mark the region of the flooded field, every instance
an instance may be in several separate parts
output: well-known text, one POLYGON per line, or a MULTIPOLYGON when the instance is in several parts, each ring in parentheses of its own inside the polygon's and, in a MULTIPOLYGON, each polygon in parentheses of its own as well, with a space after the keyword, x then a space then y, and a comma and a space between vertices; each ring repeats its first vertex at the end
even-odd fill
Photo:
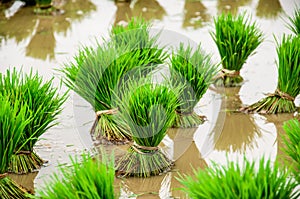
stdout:
MULTIPOLYGON (((197 1, 185 0, 136 0, 129 3, 123 1, 116 3, 111 0, 62 0, 56 2, 56 6, 63 10, 63 14, 58 14, 54 16, 40 16, 33 14, 33 7, 23 7, 14 15, 9 18, 5 17, 5 5, 0 5, 0 72, 5 72, 8 68, 17 67, 25 72, 36 71, 46 79, 55 78, 55 86, 61 86, 60 92, 65 93, 67 89, 61 82, 61 74, 58 70, 68 61, 72 61, 74 56, 82 45, 94 45, 96 39, 103 37, 108 38, 108 31, 113 24, 122 23, 129 17, 142 15, 146 19, 153 20, 154 28, 167 30, 163 34, 162 40, 172 40, 177 38, 168 38, 170 32, 197 43, 201 43, 204 50, 212 54, 215 62, 220 62, 218 51, 210 34, 214 30, 212 18, 223 12, 239 13, 245 11, 250 14, 264 34, 264 41, 257 49, 255 54, 248 59, 240 73, 245 81, 240 88, 229 88, 218 90, 211 88, 199 103, 196 112, 207 117, 207 121, 198 128, 186 129, 170 129, 161 146, 170 157, 176 162, 172 171, 163 175, 146 179, 136 178, 116 179, 116 189, 121 198, 187 198, 179 189, 180 183, 175 179, 178 173, 192 174, 192 168, 205 168, 215 162, 219 164, 226 164, 226 159, 239 162, 243 161, 243 154, 250 160, 257 160, 264 155, 274 161, 282 156, 280 135, 284 133, 282 126, 284 121, 293 118, 293 114, 288 114, 265 116, 267 115, 235 113, 241 106, 251 104, 264 97, 266 93, 272 93, 276 89, 277 81, 277 70, 275 62, 277 58, 275 38, 281 38, 282 33, 292 33, 286 26, 287 16, 292 15, 296 7, 300 5, 300 1, 296 0, 201 0, 197 1)), ((71 92, 59 120, 60 124, 50 129, 44 134, 36 147, 37 153, 48 162, 39 172, 28 175, 18 176, 14 175, 11 177, 33 192, 37 188, 41 188, 52 173, 57 170, 58 165, 66 165, 70 163, 69 156, 79 155, 83 152, 103 145, 92 140, 89 132, 94 121, 95 114, 91 106, 75 93, 71 92)), ((104 145, 105 149, 110 152, 114 150, 117 157, 125 153, 128 145, 117 146, 111 145, 104 145)), ((295 102, 299 106, 300 102, 299 95, 295 102)))

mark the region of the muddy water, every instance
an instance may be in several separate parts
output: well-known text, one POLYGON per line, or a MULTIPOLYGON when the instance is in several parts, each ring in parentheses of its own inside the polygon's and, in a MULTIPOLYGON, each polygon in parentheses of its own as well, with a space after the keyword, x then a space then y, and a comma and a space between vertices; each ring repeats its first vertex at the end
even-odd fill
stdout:
MULTIPOLYGON (((217 50, 209 33, 213 28, 212 23, 213 17, 222 12, 232 12, 236 13, 246 11, 255 19, 265 36, 265 40, 258 48, 256 54, 250 57, 240 73, 246 81, 241 88, 220 90, 210 89, 199 103, 196 111, 200 114, 207 116, 208 121, 196 129, 170 129, 161 147, 176 162, 173 170, 169 173, 147 179, 130 178, 126 179, 116 179, 116 186, 121 188, 118 192, 121 198, 186 198, 186 195, 177 189, 180 185, 175 177, 180 173, 192 174, 192 167, 202 169, 216 162, 220 164, 226 164, 226 153, 230 160, 241 162, 245 153, 247 159, 255 160, 263 156, 268 156, 273 160, 280 159, 282 155, 280 135, 284 134, 282 127, 283 122, 294 116, 290 114, 272 116, 240 114, 234 111, 244 104, 250 104, 262 98, 264 94, 275 91, 277 81, 275 37, 280 38, 283 33, 291 33, 285 25, 286 16, 292 14, 295 6, 300 4, 297 0, 214 0, 191 1, 187 0, 137 0, 130 3, 118 3, 108 0, 96 1, 78 0, 58 1, 56 5, 65 11, 63 15, 51 16, 37 16, 32 13, 32 8, 23 8, 10 18, 6 19, 3 13, 4 6, 0 4, 0 73, 14 66, 27 72, 31 70, 37 71, 47 79, 55 77, 55 85, 60 86, 60 76, 57 71, 65 62, 70 61, 81 45, 92 45, 99 36, 107 37, 107 31, 112 24, 123 23, 128 17, 141 15, 147 19, 152 19, 155 27, 162 28, 179 33, 202 45, 207 52, 212 53, 216 63, 220 60, 217 50)), ((47 132, 37 144, 36 151, 45 159, 49 161, 38 173, 14 178, 25 187, 32 191, 34 187, 40 189, 51 173, 57 170, 57 166, 69 164, 69 157, 90 149, 94 144, 89 135, 89 130, 95 118, 92 108, 81 98, 71 92, 62 114, 59 119, 61 123, 47 132)), ((117 156, 124 154, 128 146, 105 146, 108 151, 115 150, 117 156)), ((66 88, 62 85, 61 92, 66 92, 66 88)))

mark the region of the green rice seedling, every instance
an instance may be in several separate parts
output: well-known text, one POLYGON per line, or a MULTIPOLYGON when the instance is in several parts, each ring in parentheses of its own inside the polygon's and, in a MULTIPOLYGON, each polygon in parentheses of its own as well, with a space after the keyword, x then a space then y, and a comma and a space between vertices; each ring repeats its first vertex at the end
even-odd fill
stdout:
POLYGON ((250 55, 252 55, 257 47, 260 45, 263 40, 263 36, 262 32, 258 28, 256 22, 251 23, 248 16, 246 16, 246 12, 235 17, 231 13, 225 14, 223 13, 214 19, 215 28, 215 32, 211 33, 214 41, 218 48, 219 53, 221 58, 223 68, 220 75, 216 76, 216 85, 221 85, 227 87, 240 86, 243 80, 243 79, 240 75, 240 71, 242 67, 250 55))
POLYGON ((288 28, 296 35, 300 35, 300 7, 299 7, 295 9, 294 14, 293 16, 288 17, 289 22, 288 24, 288 28))
POLYGON ((45 133, 48 129, 57 124, 56 120, 58 115, 62 109, 62 105, 66 99, 66 94, 60 97, 57 92, 58 90, 52 86, 52 79, 43 83, 43 79, 37 74, 32 73, 24 75, 20 72, 17 72, 14 67, 13 71, 7 70, 6 75, 0 74, 0 94, 10 96, 12 105, 17 100, 22 101, 27 104, 29 110, 26 114, 28 119, 32 112, 34 113, 34 117, 31 121, 25 128, 23 133, 16 147, 15 152, 11 159, 9 171, 20 174, 31 172, 38 169, 43 165, 44 161, 35 153, 33 148, 39 137, 45 133))
POLYGON ((116 168, 118 176, 129 176, 148 177, 152 175, 157 175, 170 169, 173 163, 162 151, 158 146, 166 134, 168 129, 173 123, 175 116, 175 109, 178 104, 177 100, 178 92, 176 89, 171 89, 170 86, 163 84, 153 84, 146 78, 136 82, 130 81, 127 88, 122 96, 118 101, 121 117, 127 123, 130 128, 131 135, 134 142, 128 150, 126 154, 119 159, 116 168))
POLYGON ((268 94, 268 96, 257 102, 249 106, 244 107, 240 110, 250 112, 255 112, 267 114, 286 113, 296 112, 297 108, 294 102, 295 97, 300 93, 300 56, 300 37, 294 37, 290 35, 283 35, 281 44, 277 43, 277 52, 278 60, 277 64, 278 68, 278 80, 277 87, 276 91, 272 94, 268 94))
POLYGON ((83 155, 81 163, 78 158, 72 159, 72 163, 70 167, 61 167, 58 173, 54 174, 51 179, 46 185, 43 189, 38 190, 36 196, 33 198, 40 199, 38 198, 49 199, 63 198, 74 199, 115 199, 114 187, 113 186, 115 173, 113 160, 108 161, 106 157, 101 160, 94 159, 87 155, 83 155))
POLYGON ((175 88, 179 85, 185 85, 183 89, 182 94, 179 98, 180 102, 180 106, 176 107, 176 117, 174 121, 173 127, 181 127, 186 128, 191 127, 195 127, 204 122, 204 117, 198 115, 193 111, 196 105, 202 97, 207 90, 212 81, 212 78, 216 75, 217 71, 217 65, 212 63, 210 55, 205 54, 200 45, 194 50, 189 46, 185 47, 181 42, 179 49, 175 52, 173 52, 170 62, 171 83, 175 88))
POLYGON ((31 121, 32 113, 28 114, 29 110, 26 104, 22 104, 18 99, 12 105, 10 101, 11 99, 9 95, 5 96, 0 94, 0 142, 1 140, 0 149, 0 198, 5 199, 18 198, 23 199, 27 198, 26 195, 26 191, 22 188, 10 178, 8 176, 8 170, 11 159, 13 155, 21 137, 26 127, 31 121))
POLYGON ((292 171, 297 181, 300 183, 300 174, 299 176, 300 170, 300 124, 299 120, 295 119, 291 120, 290 120, 284 123, 283 127, 286 133, 286 137, 284 137, 284 141, 285 145, 284 150, 288 156, 292 159, 292 171))
POLYGON ((266 198, 264 199, 286 198, 297 199, 300 195, 299 191, 295 190, 297 182, 290 178, 290 173, 281 169, 276 162, 273 166, 270 160, 265 160, 262 158, 259 162, 258 168, 255 168, 255 163, 252 163, 245 159, 245 164, 241 165, 230 161, 227 166, 222 166, 214 165, 213 167, 202 170, 194 171, 194 176, 180 175, 178 179, 184 187, 183 190, 188 194, 190 198, 206 199, 207 198, 224 198, 224 197, 232 199, 257 199, 266 198))
POLYGON ((118 85, 120 80, 123 79, 137 69, 143 69, 143 73, 146 74, 158 64, 166 58, 162 48, 158 48, 148 45, 149 48, 136 49, 132 49, 132 43, 136 43, 136 40, 130 40, 128 45, 123 45, 116 47, 114 41, 105 42, 102 44, 97 44, 96 48, 87 47, 83 48, 75 58, 75 62, 66 65, 62 71, 66 77, 65 84, 90 103, 96 113, 96 119, 91 131, 92 135, 97 138, 104 138, 113 142, 123 142, 131 139, 128 133, 129 129, 127 125, 118 121, 118 108, 112 105, 113 91, 118 85))

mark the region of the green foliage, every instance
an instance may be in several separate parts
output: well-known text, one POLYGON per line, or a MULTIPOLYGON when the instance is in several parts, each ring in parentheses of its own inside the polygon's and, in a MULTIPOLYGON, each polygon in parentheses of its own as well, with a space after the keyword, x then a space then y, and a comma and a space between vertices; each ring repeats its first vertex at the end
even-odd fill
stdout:
POLYGON ((288 156, 292 159, 292 170, 296 179, 300 184, 300 174, 299 176, 300 168, 300 123, 298 120, 294 119, 284 123, 283 127, 286 133, 287 137, 284 137, 284 142, 286 146, 285 146, 284 150, 288 156))
POLYGON ((300 86, 299 88, 300 82, 300 47, 299 49, 300 43, 300 37, 294 37, 290 35, 286 36, 287 35, 283 35, 282 40, 280 44, 277 42, 278 70, 278 83, 277 88, 281 91, 286 93, 293 97, 296 97, 300 92, 300 86))
POLYGON ((246 13, 240 14, 235 17, 230 13, 226 14, 223 13, 214 19, 215 31, 212 36, 217 46, 222 60, 222 64, 223 68, 230 70, 240 71, 243 65, 246 61, 249 56, 250 56, 263 40, 262 36, 262 32, 257 28, 256 22, 251 23, 246 13))
MULTIPOLYGON (((67 95, 59 96, 57 92, 59 90, 53 87, 52 84, 53 79, 43 82, 43 78, 36 74, 31 73, 23 75, 21 72, 17 72, 15 67, 12 72, 8 69, 5 75, 0 74, 0 94, 10 96, 11 105, 17 101, 23 101, 29 109, 26 113, 26 118, 31 118, 30 123, 27 124, 17 145, 15 150, 16 154, 21 151, 33 152, 33 148, 39 137, 45 133, 48 129, 57 124, 56 122, 58 114, 60 114, 62 110, 62 106, 66 99, 67 95)), ((25 173, 30 172, 40 167, 42 163, 34 160, 34 156, 27 154, 32 157, 25 157, 23 166, 18 164, 21 160, 17 160, 20 156, 15 157, 11 163, 10 169, 12 172, 25 173), (37 165, 30 170, 30 164, 37 165), (24 167, 24 170, 19 170, 24 167), (28 167, 25 166, 27 162, 28 167), (11 170, 14 168, 18 170, 11 170)), ((35 159, 39 160, 40 158, 35 159)))
POLYGON ((289 17, 288 18, 289 22, 288 27, 294 34, 299 36, 300 34, 300 7, 298 8, 296 8, 294 12, 294 15, 289 17))
POLYGON ((147 78, 136 82, 130 81, 125 87, 128 89, 123 89, 124 93, 118 101, 121 118, 127 123, 131 130, 131 135, 135 145, 128 150, 128 154, 120 159, 117 168, 118 172, 125 176, 129 175, 133 175, 147 177, 151 175, 156 175, 162 172, 171 166, 171 162, 157 147, 160 143, 166 134, 167 129, 172 125, 175 117, 175 110, 178 104, 177 99, 178 90, 172 89, 167 85, 161 84, 154 84, 147 78))
POLYGON ((262 32, 258 28, 256 22, 251 23, 248 16, 244 13, 239 15, 235 17, 232 13, 225 14, 223 13, 214 19, 215 28, 215 32, 211 34, 215 43, 216 43, 222 61, 222 65, 223 69, 229 70, 233 72, 233 73, 224 72, 221 77, 217 78, 216 85, 233 86, 239 86, 243 79, 239 74, 239 72, 249 56, 253 54, 256 48, 261 44, 263 40, 263 36, 262 32))
POLYGON ((289 173, 281 170, 277 164, 272 165, 270 160, 265 161, 264 158, 260 160, 258 169, 255 168, 255 164, 250 162, 245 159, 245 165, 240 165, 233 162, 229 162, 227 167, 215 165, 211 168, 207 168, 206 170, 199 170, 194 172, 194 176, 180 175, 179 182, 184 185, 183 190, 192 198, 224 198, 224 197, 232 199, 259 199, 263 198, 267 199, 284 198, 288 198, 295 199, 299 197, 300 193, 295 190, 297 184, 294 180, 290 178, 289 173))
MULTIPOLYGON (((146 48, 136 49, 132 49, 132 44, 136 44, 137 40, 130 39, 128 44, 116 47, 114 42, 104 42, 101 46, 98 42, 96 48, 84 47, 75 58, 75 62, 67 65, 65 67, 62 71, 66 76, 65 82, 67 86, 76 92, 90 103, 96 112, 98 111, 109 110, 116 108, 112 104, 113 94, 113 90, 116 89, 120 81, 133 71, 139 69, 144 69, 145 74, 149 73, 149 68, 154 67, 158 64, 162 63, 166 56, 162 48, 159 48, 152 43, 146 44, 146 48)), ((100 118, 97 119, 94 130, 96 135, 100 134, 99 132, 107 138, 113 140, 121 140, 129 138, 126 125, 118 123, 113 115, 103 115, 102 119, 101 126, 97 123, 100 118)), ((120 37, 124 36, 122 33, 120 37)), ((129 36, 132 35, 128 33, 129 36)))
POLYGON ((5 199, 17 198, 21 198, 21 199, 25 198, 25 191, 23 190, 14 182, 7 176, 1 176, 2 175, 8 172, 8 168, 10 163, 11 158, 17 146, 26 126, 31 121, 32 115, 28 118, 25 114, 29 111, 26 105, 22 104, 19 100, 15 100, 15 101, 12 105, 10 101, 10 96, 4 96, 0 94, 0 138, 1 142, 0 146, 0 198, 5 199))
MULTIPOLYGON (((7 70, 6 75, 0 74, 0 93, 4 95, 10 95, 12 104, 17 100, 25 102, 30 110, 27 114, 34 113, 34 117, 28 125, 27 125, 21 138, 16 151, 22 150, 25 151, 32 151, 35 144, 38 140, 39 137, 43 134, 50 128, 57 124, 56 122, 58 114, 60 114, 62 110, 62 106, 66 99, 66 94, 62 96, 58 96, 58 89, 52 86, 53 79, 43 82, 42 77, 37 74, 33 74, 32 72, 23 75, 21 72, 17 72, 14 67, 13 71, 7 70)), ((25 116, 29 119, 29 115, 25 116)))
POLYGON ((182 127, 191 127, 199 125, 203 122, 203 116, 202 118, 194 114, 194 108, 199 101, 207 90, 212 81, 212 78, 216 75, 217 71, 217 65, 212 63, 211 59, 211 55, 206 54, 202 49, 200 45, 194 50, 189 46, 185 47, 181 42, 179 49, 175 52, 173 52, 170 62, 171 83, 174 87, 178 87, 180 85, 184 85, 182 93, 180 97, 179 95, 180 105, 176 109, 178 116, 173 126, 182 127))
POLYGON ((4 96, 0 94, 0 138, 1 142, 0 149, 0 174, 7 173, 10 160, 12 156, 27 125, 31 122, 32 118, 32 113, 28 110, 27 106, 22 104, 19 100, 15 100, 15 101, 12 105, 10 101, 10 96, 4 96), (30 113, 30 117, 26 116, 30 113))
POLYGON ((115 172, 113 160, 107 160, 107 157, 103 157, 102 161, 93 159, 87 155, 83 155, 81 163, 77 158, 71 159, 72 163, 71 167, 65 168, 66 167, 61 167, 59 172, 53 175, 51 180, 47 184, 45 188, 38 190, 36 196, 33 198, 53 199, 57 198, 80 199, 111 199, 115 198, 113 185, 115 172))
POLYGON ((250 112, 257 112, 270 114, 283 113, 288 113, 296 111, 296 107, 294 102, 294 98, 300 93, 300 56, 300 37, 295 37, 283 35, 280 45, 277 41, 277 52, 278 60, 277 64, 278 68, 278 78, 277 89, 274 94, 272 94, 256 103, 244 108, 245 111, 250 112))

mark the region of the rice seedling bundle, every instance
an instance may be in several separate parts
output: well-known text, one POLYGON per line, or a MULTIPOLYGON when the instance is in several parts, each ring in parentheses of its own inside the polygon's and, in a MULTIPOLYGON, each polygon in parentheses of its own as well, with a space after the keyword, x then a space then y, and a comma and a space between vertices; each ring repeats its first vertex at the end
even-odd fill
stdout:
POLYGON ((188 194, 190 198, 206 199, 207 198, 224 198, 224 197, 232 199, 259 199, 264 198, 268 199, 283 198, 288 198, 295 199, 300 196, 300 192, 295 189, 297 186, 297 182, 290 178, 290 173, 280 169, 276 162, 273 166, 270 160, 265 161, 263 157, 259 163, 258 168, 255 168, 255 164, 245 159, 245 165, 240 165, 230 161, 227 166, 222 166, 214 165, 213 167, 202 170, 194 171, 194 176, 181 175, 178 179, 184 187, 183 190, 188 194))
POLYGON ((130 82, 128 87, 118 101, 121 115, 123 120, 127 123, 130 128, 131 135, 134 142, 128 150, 126 154, 119 159, 116 169, 119 176, 129 176, 148 177, 152 175, 157 175, 170 169, 173 163, 162 151, 158 146, 166 134, 167 130, 173 123, 175 116, 175 109, 178 104, 177 100, 178 92, 176 89, 172 89, 168 86, 163 84, 153 84, 148 80, 143 83, 141 83, 144 79, 134 83, 130 82))
POLYGON ((185 47, 181 42, 179 49, 175 52, 173 52, 170 62, 171 83, 175 88, 179 85, 184 85, 182 93, 180 97, 179 95, 180 105, 176 109, 176 117, 174 121, 173 127, 181 127, 186 128, 191 127, 195 127, 204 122, 204 117, 198 115, 193 111, 196 105, 202 97, 207 90, 212 81, 212 77, 213 78, 217 72, 217 65, 212 63, 210 55, 205 54, 200 45, 194 50, 189 46, 185 47))
POLYGON ((295 98, 300 92, 300 47, 300 37, 293 37, 290 35, 283 35, 280 45, 277 41, 277 52, 278 60, 277 64, 278 68, 278 79, 277 88, 273 94, 268 94, 268 96, 257 102, 249 106, 241 108, 242 111, 251 112, 255 112, 267 114, 286 113, 290 113, 298 110, 294 102, 295 98))
POLYGON ((300 174, 299 176, 300 170, 300 124, 299 120, 295 119, 291 120, 290 120, 284 123, 283 127, 285 131, 287 136, 285 137, 284 138, 284 142, 286 146, 285 146, 284 150, 288 156, 292 159, 292 170, 294 174, 294 176, 298 182, 299 184, 300 182, 300 174))
POLYGON ((248 17, 245 12, 235 17, 231 13, 225 14, 223 13, 214 19, 215 28, 215 32, 211 33, 212 37, 218 48, 219 53, 221 58, 222 66, 223 67, 220 75, 216 76, 216 84, 220 86, 231 87, 238 86, 242 83, 243 79, 240 75, 240 71, 245 63, 249 56, 253 54, 255 49, 260 45, 263 40, 262 32, 258 28, 256 22, 250 22, 248 17))
POLYGON ((71 159, 72 161, 71 166, 67 168, 61 167, 58 173, 54 174, 49 182, 47 183, 45 188, 38 190, 36 196, 33 198, 54 199, 58 198, 79 199, 115 199, 114 187, 113 187, 115 172, 114 168, 114 164, 112 160, 108 161, 105 157, 101 160, 93 159, 87 155, 83 155, 81 163, 77 158, 71 159))
POLYGON ((75 62, 69 64, 62 70, 66 77, 66 85, 77 93, 91 104, 96 114, 96 119, 90 133, 97 138, 102 137, 114 142, 126 141, 131 139, 128 133, 128 127, 126 124, 119 122, 118 108, 112 104, 113 90, 116 89, 120 81, 133 73, 133 71, 143 69, 143 73, 146 74, 158 64, 162 63, 166 58, 163 48, 159 48, 149 36, 147 23, 135 24, 135 21, 130 21, 128 29, 119 27, 118 31, 113 29, 115 35, 110 41, 106 41, 102 44, 97 44, 96 48, 88 47, 84 47, 75 58, 75 62), (134 31, 126 30, 138 26, 141 30, 134 31))
POLYGON ((24 75, 20 72, 17 72, 15 67, 11 73, 8 69, 5 75, 0 74, 0 94, 10 96, 10 100, 12 104, 18 100, 27 104, 28 108, 28 111, 25 116, 30 119, 31 113, 34 113, 32 120, 27 124, 21 137, 18 142, 11 160, 9 171, 20 174, 31 172, 39 168, 43 165, 44 161, 35 153, 33 148, 39 137, 45 133, 48 129, 57 124, 56 121, 58 115, 62 109, 62 105, 66 99, 66 94, 60 97, 57 92, 57 88, 52 87, 52 79, 43 83, 43 79, 37 74, 32 73, 24 75))
POLYGON ((293 16, 288 17, 289 22, 288 27, 295 35, 299 36, 300 34, 300 7, 299 7, 295 9, 294 14, 293 16))
POLYGON ((10 96, 4 96, 0 94, 0 142, 1 140, 0 149, 0 198, 5 199, 18 198, 23 199, 27 198, 26 195, 26 191, 17 184, 10 178, 8 176, 8 170, 10 163, 10 161, 13 155, 21 137, 26 127, 31 121, 32 115, 28 117, 28 108, 26 104, 22 104, 19 100, 15 100, 15 101, 12 105, 10 101, 10 96))

